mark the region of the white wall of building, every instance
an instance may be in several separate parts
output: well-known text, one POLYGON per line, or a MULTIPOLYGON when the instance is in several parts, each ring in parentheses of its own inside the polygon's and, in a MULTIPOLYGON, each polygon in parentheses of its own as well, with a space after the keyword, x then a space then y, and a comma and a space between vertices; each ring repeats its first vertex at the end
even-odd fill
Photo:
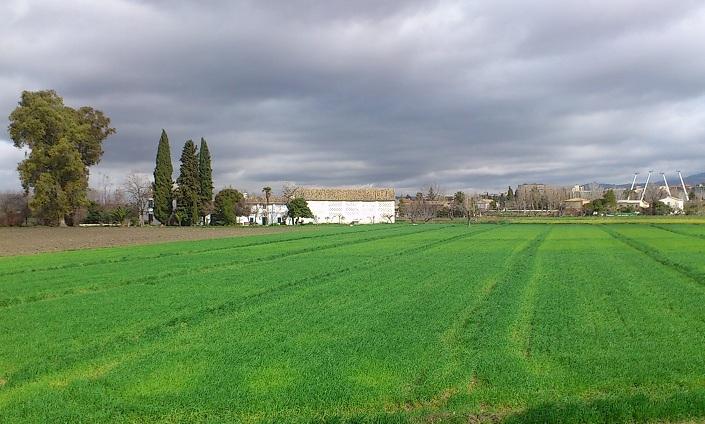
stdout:
POLYGON ((320 223, 342 223, 346 224, 356 222, 363 224, 384 223, 394 222, 395 210, 395 205, 393 201, 312 201, 307 202, 310 209, 314 216, 313 222, 320 223))
POLYGON ((683 210, 684 203, 682 199, 675 198, 671 196, 668 196, 665 198, 659 201, 667 205, 673 209, 679 211, 679 210, 683 210))
POLYGON ((256 224, 260 225, 263 224, 263 218, 266 217, 269 222, 276 224, 282 224, 286 223, 288 209, 285 204, 273 204, 267 205, 263 204, 251 205, 250 215, 244 216, 240 216, 237 218, 237 222, 244 225, 249 224, 256 224))

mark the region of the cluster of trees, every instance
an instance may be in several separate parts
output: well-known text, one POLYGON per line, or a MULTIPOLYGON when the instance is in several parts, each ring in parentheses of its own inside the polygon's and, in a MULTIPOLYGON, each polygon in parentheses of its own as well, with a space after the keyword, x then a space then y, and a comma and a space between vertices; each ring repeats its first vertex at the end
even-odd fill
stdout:
POLYGON ((510 185, 505 193, 493 194, 486 193, 480 196, 467 194, 459 191, 450 196, 445 196, 437 186, 431 185, 423 192, 418 192, 413 198, 409 196, 401 201, 402 211, 401 215, 412 221, 427 221, 434 218, 473 218, 482 212, 477 203, 480 198, 490 200, 489 210, 498 210, 514 209, 523 210, 560 210, 564 200, 570 197, 570 190, 566 188, 545 186, 540 189, 536 186, 524 186, 519 190, 514 191, 510 185))
POLYGON ((31 213, 28 202, 27 196, 21 193, 6 192, 8 193, 0 193, 0 226, 18 226, 27 224, 31 213))
MULTIPOLYGON (((583 207, 583 213, 587 215, 602 215, 620 212, 639 212, 650 215, 666 215, 671 214, 675 211, 670 206, 660 201, 666 195, 657 188, 647 190, 644 196, 644 200, 649 203, 649 207, 645 209, 638 209, 630 205, 618 205, 617 196, 613 189, 606 190, 602 197, 591 201, 583 207)), ((631 194, 628 189, 622 196, 626 199, 631 194)))
POLYGON ((191 140, 187 141, 182 152, 180 172, 175 189, 172 178, 173 173, 167 135, 163 130, 158 150, 154 185, 138 174, 129 174, 124 185, 124 201, 113 205, 101 204, 88 200, 88 185, 89 167, 98 163, 103 155, 102 142, 116 131, 110 124, 110 119, 101 111, 85 106, 75 109, 65 105, 63 100, 53 89, 33 92, 24 90, 18 105, 9 117, 9 134, 16 148, 29 148, 29 155, 17 166, 24 193, 22 200, 10 195, 3 196, 1 223, 11 225, 21 220, 26 221, 28 209, 37 222, 50 225, 73 225, 81 221, 98 223, 121 222, 132 217, 141 223, 151 197, 155 200, 155 215, 160 222, 193 225, 199 222, 212 211, 213 187, 210 155, 206 141, 202 138, 199 151, 191 140))
MULTIPOLYGON (((505 203, 502 207, 507 209, 540 210, 559 210, 563 202, 571 197, 571 193, 570 188, 553 186, 544 186, 540 189, 535 185, 522 185, 514 192, 511 200, 507 199, 505 203)), ((509 197, 509 191, 506 196, 509 197)))
POLYGON ((176 180, 176 188, 172 179, 173 173, 169 141, 166 131, 162 130, 157 152, 153 187, 154 215, 157 220, 166 225, 197 225, 205 222, 205 218, 213 212, 213 187, 211 157, 206 140, 202 137, 198 150, 192 140, 187 140, 184 145, 181 156, 179 174, 176 180))
MULTIPOLYGON (((183 147, 180 162, 179 175, 175 181, 172 180, 173 170, 168 135, 163 129, 157 151, 152 190, 154 215, 157 220, 166 225, 191 225, 206 224, 206 216, 211 216, 210 223, 217 225, 233 225, 237 223, 237 217, 250 215, 250 209, 242 192, 230 187, 224 188, 213 197, 214 190, 212 176, 211 157, 206 140, 202 138, 198 150, 192 140, 187 140, 183 147)), ((296 223, 302 218, 312 218, 313 216, 305 200, 295 196, 296 186, 285 186, 284 190, 288 200, 289 217, 296 223)), ((269 211, 272 189, 267 186, 262 189, 266 205, 264 211, 269 211)), ((271 217, 267 217, 267 222, 271 221, 271 217)))
POLYGON ((475 217, 479 215, 479 211, 475 197, 459 191, 453 195, 452 201, 449 201, 437 185, 429 185, 424 192, 417 192, 414 197, 407 196, 399 202, 399 215, 407 219, 412 223, 421 222, 427 222, 435 218, 456 218, 461 217, 466 219, 470 223, 475 217))
POLYGON ((140 219, 134 212, 134 210, 124 205, 106 206, 94 201, 90 201, 86 211, 86 215, 82 222, 88 224, 106 224, 123 225, 128 221, 136 222, 140 219))
POLYGON ((602 198, 596 199, 587 204, 583 207, 583 211, 588 215, 598 214, 599 215, 607 213, 612 213, 617 211, 618 207, 617 198, 614 192, 611 188, 604 193, 602 198))

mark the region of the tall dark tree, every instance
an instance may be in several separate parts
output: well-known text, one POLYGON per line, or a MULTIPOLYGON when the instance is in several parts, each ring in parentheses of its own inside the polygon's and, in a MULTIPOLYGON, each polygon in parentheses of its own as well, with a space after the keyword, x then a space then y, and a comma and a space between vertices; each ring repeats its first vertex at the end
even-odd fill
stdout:
POLYGON ((195 225, 198 223, 200 206, 200 193, 198 158, 195 145, 192 140, 188 140, 185 144, 183 148, 181 157, 180 174, 177 180, 178 187, 177 192, 177 209, 183 213, 184 219, 184 223, 188 225, 195 225))
POLYGON ((455 216, 456 212, 461 212, 462 210, 462 206, 465 201, 466 194, 461 191, 458 191, 454 194, 453 199, 453 203, 449 211, 450 212, 450 216, 451 220, 455 216))
POLYGON ((199 181, 200 213, 203 218, 204 223, 205 221, 205 217, 213 211, 213 185, 211 159, 207 143, 205 139, 201 138, 199 153, 199 181))
POLYGON ((613 211, 617 209, 617 202, 616 195, 612 189, 608 189, 603 196, 604 202, 607 208, 611 211, 613 211))
POLYGON ((168 137, 166 131, 162 130, 156 157, 156 163, 154 171, 153 196, 154 200, 154 215, 158 221, 164 224, 168 224, 170 220, 172 212, 173 196, 173 168, 168 137))
POLYGON ((63 100, 53 89, 35 92, 23 91, 18 107, 9 115, 9 134, 16 148, 28 147, 30 151, 29 156, 18 165, 20 179, 26 194, 33 190, 33 197, 29 205, 35 215, 51 224, 65 225, 66 221, 80 206, 87 204, 88 167, 98 163, 103 153, 102 142, 116 130, 110 126, 110 119, 101 112, 88 106, 75 109, 64 105, 63 100))
POLYGON ((511 186, 508 187, 507 195, 506 197, 508 201, 510 201, 514 199, 514 192, 512 190, 511 186))

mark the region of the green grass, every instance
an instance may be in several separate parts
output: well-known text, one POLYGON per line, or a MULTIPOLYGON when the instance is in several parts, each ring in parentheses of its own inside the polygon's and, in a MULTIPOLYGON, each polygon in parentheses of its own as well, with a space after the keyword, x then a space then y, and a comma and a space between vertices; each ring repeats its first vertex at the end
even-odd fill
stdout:
POLYGON ((647 221, 641 224, 587 225, 392 225, 322 228, 307 232, 0 258, 0 422, 620 422, 705 421, 705 226, 647 221))
MULTIPOLYGON (((532 216, 492 214, 493 215, 485 215, 474 218, 474 222, 478 223, 529 224, 648 224, 705 224, 705 216, 699 215, 665 215, 661 216, 645 215, 617 216, 573 216, 567 215, 558 217, 554 216, 532 216)), ((441 224, 444 223, 451 223, 462 224, 467 221, 463 218, 455 218, 452 220, 445 218, 437 218, 432 222, 441 224)))

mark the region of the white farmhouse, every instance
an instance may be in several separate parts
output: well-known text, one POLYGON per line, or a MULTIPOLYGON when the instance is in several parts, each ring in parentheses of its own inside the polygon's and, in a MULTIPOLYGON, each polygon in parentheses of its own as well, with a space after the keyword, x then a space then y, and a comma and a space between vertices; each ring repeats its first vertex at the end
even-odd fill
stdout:
POLYGON ((267 225, 268 223, 279 224, 287 224, 292 220, 287 221, 287 216, 288 210, 286 206, 287 201, 284 197, 278 196, 270 196, 269 203, 264 196, 248 196, 245 192, 245 204, 249 212, 247 216, 238 216, 237 223, 244 225, 267 225))
POLYGON ((295 197, 304 197, 314 217, 313 222, 318 223, 357 223, 361 224, 390 223, 395 222, 395 194, 393 188, 314 188, 300 187, 295 193, 295 197))
POLYGON ((684 203, 683 199, 677 198, 670 195, 664 198, 659 200, 662 203, 667 205, 676 211, 682 211, 684 207, 684 203))

